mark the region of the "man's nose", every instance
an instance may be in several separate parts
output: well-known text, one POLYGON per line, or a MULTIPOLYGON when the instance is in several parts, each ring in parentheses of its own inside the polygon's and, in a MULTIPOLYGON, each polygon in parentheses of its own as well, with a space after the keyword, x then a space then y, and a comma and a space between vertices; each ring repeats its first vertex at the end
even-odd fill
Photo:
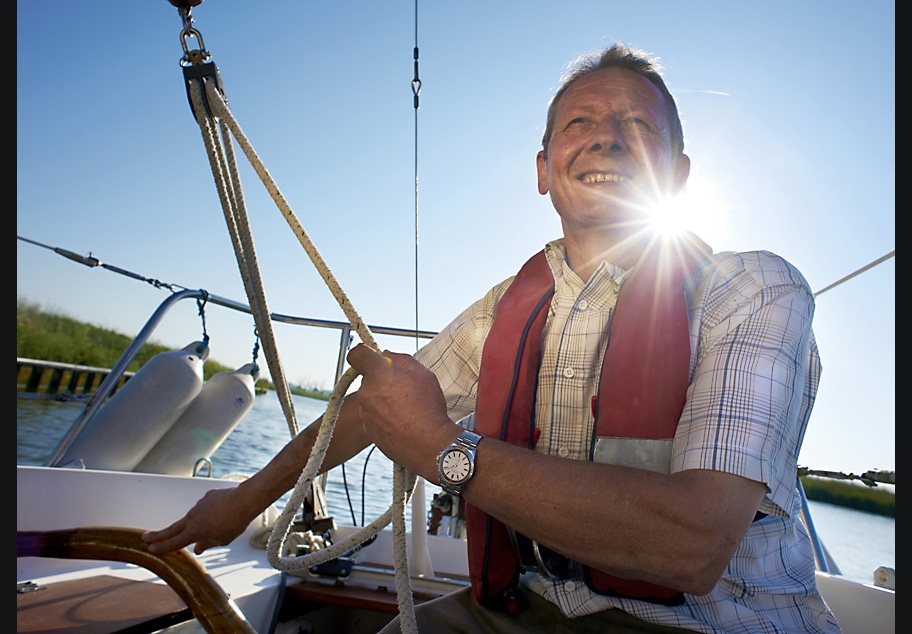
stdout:
POLYGON ((622 151, 626 148, 626 144, 624 140, 618 124, 613 121, 607 121, 600 124, 595 130, 593 136, 593 141, 589 151, 596 152, 618 153, 622 151))
POLYGON ((623 149, 621 145, 615 142, 613 143, 603 145, 602 143, 597 142, 592 145, 590 149, 594 152, 598 152, 602 151, 603 147, 607 147, 607 151, 611 153, 615 153, 619 152, 623 149))

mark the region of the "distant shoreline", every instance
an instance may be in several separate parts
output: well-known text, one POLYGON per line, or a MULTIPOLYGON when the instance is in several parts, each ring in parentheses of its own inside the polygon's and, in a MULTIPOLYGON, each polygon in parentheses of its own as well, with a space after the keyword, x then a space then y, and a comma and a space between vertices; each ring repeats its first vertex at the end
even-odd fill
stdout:
MULTIPOLYGON (((328 401, 332 393, 328 391, 320 391, 310 390, 292 386, 288 389, 292 394, 324 401, 328 401)), ((266 387, 257 387, 257 395, 265 394, 268 391, 274 391, 274 384, 270 384, 266 387)))
POLYGON ((807 499, 836 505, 870 513, 895 518, 895 492, 880 486, 870 487, 858 482, 811 476, 804 476, 800 478, 807 499))

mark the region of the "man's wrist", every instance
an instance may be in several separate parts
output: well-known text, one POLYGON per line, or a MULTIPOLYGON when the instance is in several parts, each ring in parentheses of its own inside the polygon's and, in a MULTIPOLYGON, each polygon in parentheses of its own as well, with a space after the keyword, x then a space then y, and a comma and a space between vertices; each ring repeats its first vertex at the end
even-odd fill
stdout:
POLYGON ((279 496, 274 496, 270 490, 261 486, 257 474, 240 482, 232 491, 232 501, 235 512, 238 516, 246 519, 249 523, 266 510, 279 496))
POLYGON ((438 454, 437 461, 439 483, 442 489, 451 495, 460 496, 475 474, 475 460, 477 447, 483 437, 469 430, 463 430, 460 435, 438 454))

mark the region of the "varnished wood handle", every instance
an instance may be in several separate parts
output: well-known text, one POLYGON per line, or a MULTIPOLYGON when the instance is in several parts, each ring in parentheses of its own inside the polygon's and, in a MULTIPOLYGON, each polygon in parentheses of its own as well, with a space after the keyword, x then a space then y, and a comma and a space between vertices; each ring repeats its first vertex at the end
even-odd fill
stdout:
POLYGON ((147 544, 141 539, 142 529, 118 527, 83 527, 72 529, 49 531, 17 531, 17 557, 29 556, 51 558, 117 561, 135 564, 155 573, 171 587, 187 605, 202 627, 209 633, 230 633, 257 634, 255 630, 234 603, 197 560, 185 549, 160 556, 149 553, 147 544))

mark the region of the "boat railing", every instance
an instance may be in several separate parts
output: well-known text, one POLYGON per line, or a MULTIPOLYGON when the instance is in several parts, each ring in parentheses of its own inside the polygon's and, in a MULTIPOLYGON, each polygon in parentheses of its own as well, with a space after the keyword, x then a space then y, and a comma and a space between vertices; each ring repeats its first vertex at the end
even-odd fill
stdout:
MULTIPOLYGON (((201 289, 185 289, 171 294, 160 304, 101 383, 83 411, 45 462, 45 466, 58 467, 67 451, 96 414, 108 397, 115 391, 128 367, 173 306, 181 301, 189 299, 200 300, 236 311, 252 314, 249 305, 209 293, 201 289)), ((270 313, 271 321, 289 324, 339 330, 340 337, 335 374, 336 382, 344 371, 345 359, 352 342, 353 329, 350 322, 327 320, 274 313, 270 313)), ((429 339, 437 334, 432 331, 382 326, 369 326, 371 333, 429 339)))
POLYGON ((816 569, 822 572, 833 574, 843 574, 824 545, 817 532, 811 515, 807 497, 799 476, 797 480, 797 486, 800 498, 800 516, 809 534, 813 551, 816 569))

